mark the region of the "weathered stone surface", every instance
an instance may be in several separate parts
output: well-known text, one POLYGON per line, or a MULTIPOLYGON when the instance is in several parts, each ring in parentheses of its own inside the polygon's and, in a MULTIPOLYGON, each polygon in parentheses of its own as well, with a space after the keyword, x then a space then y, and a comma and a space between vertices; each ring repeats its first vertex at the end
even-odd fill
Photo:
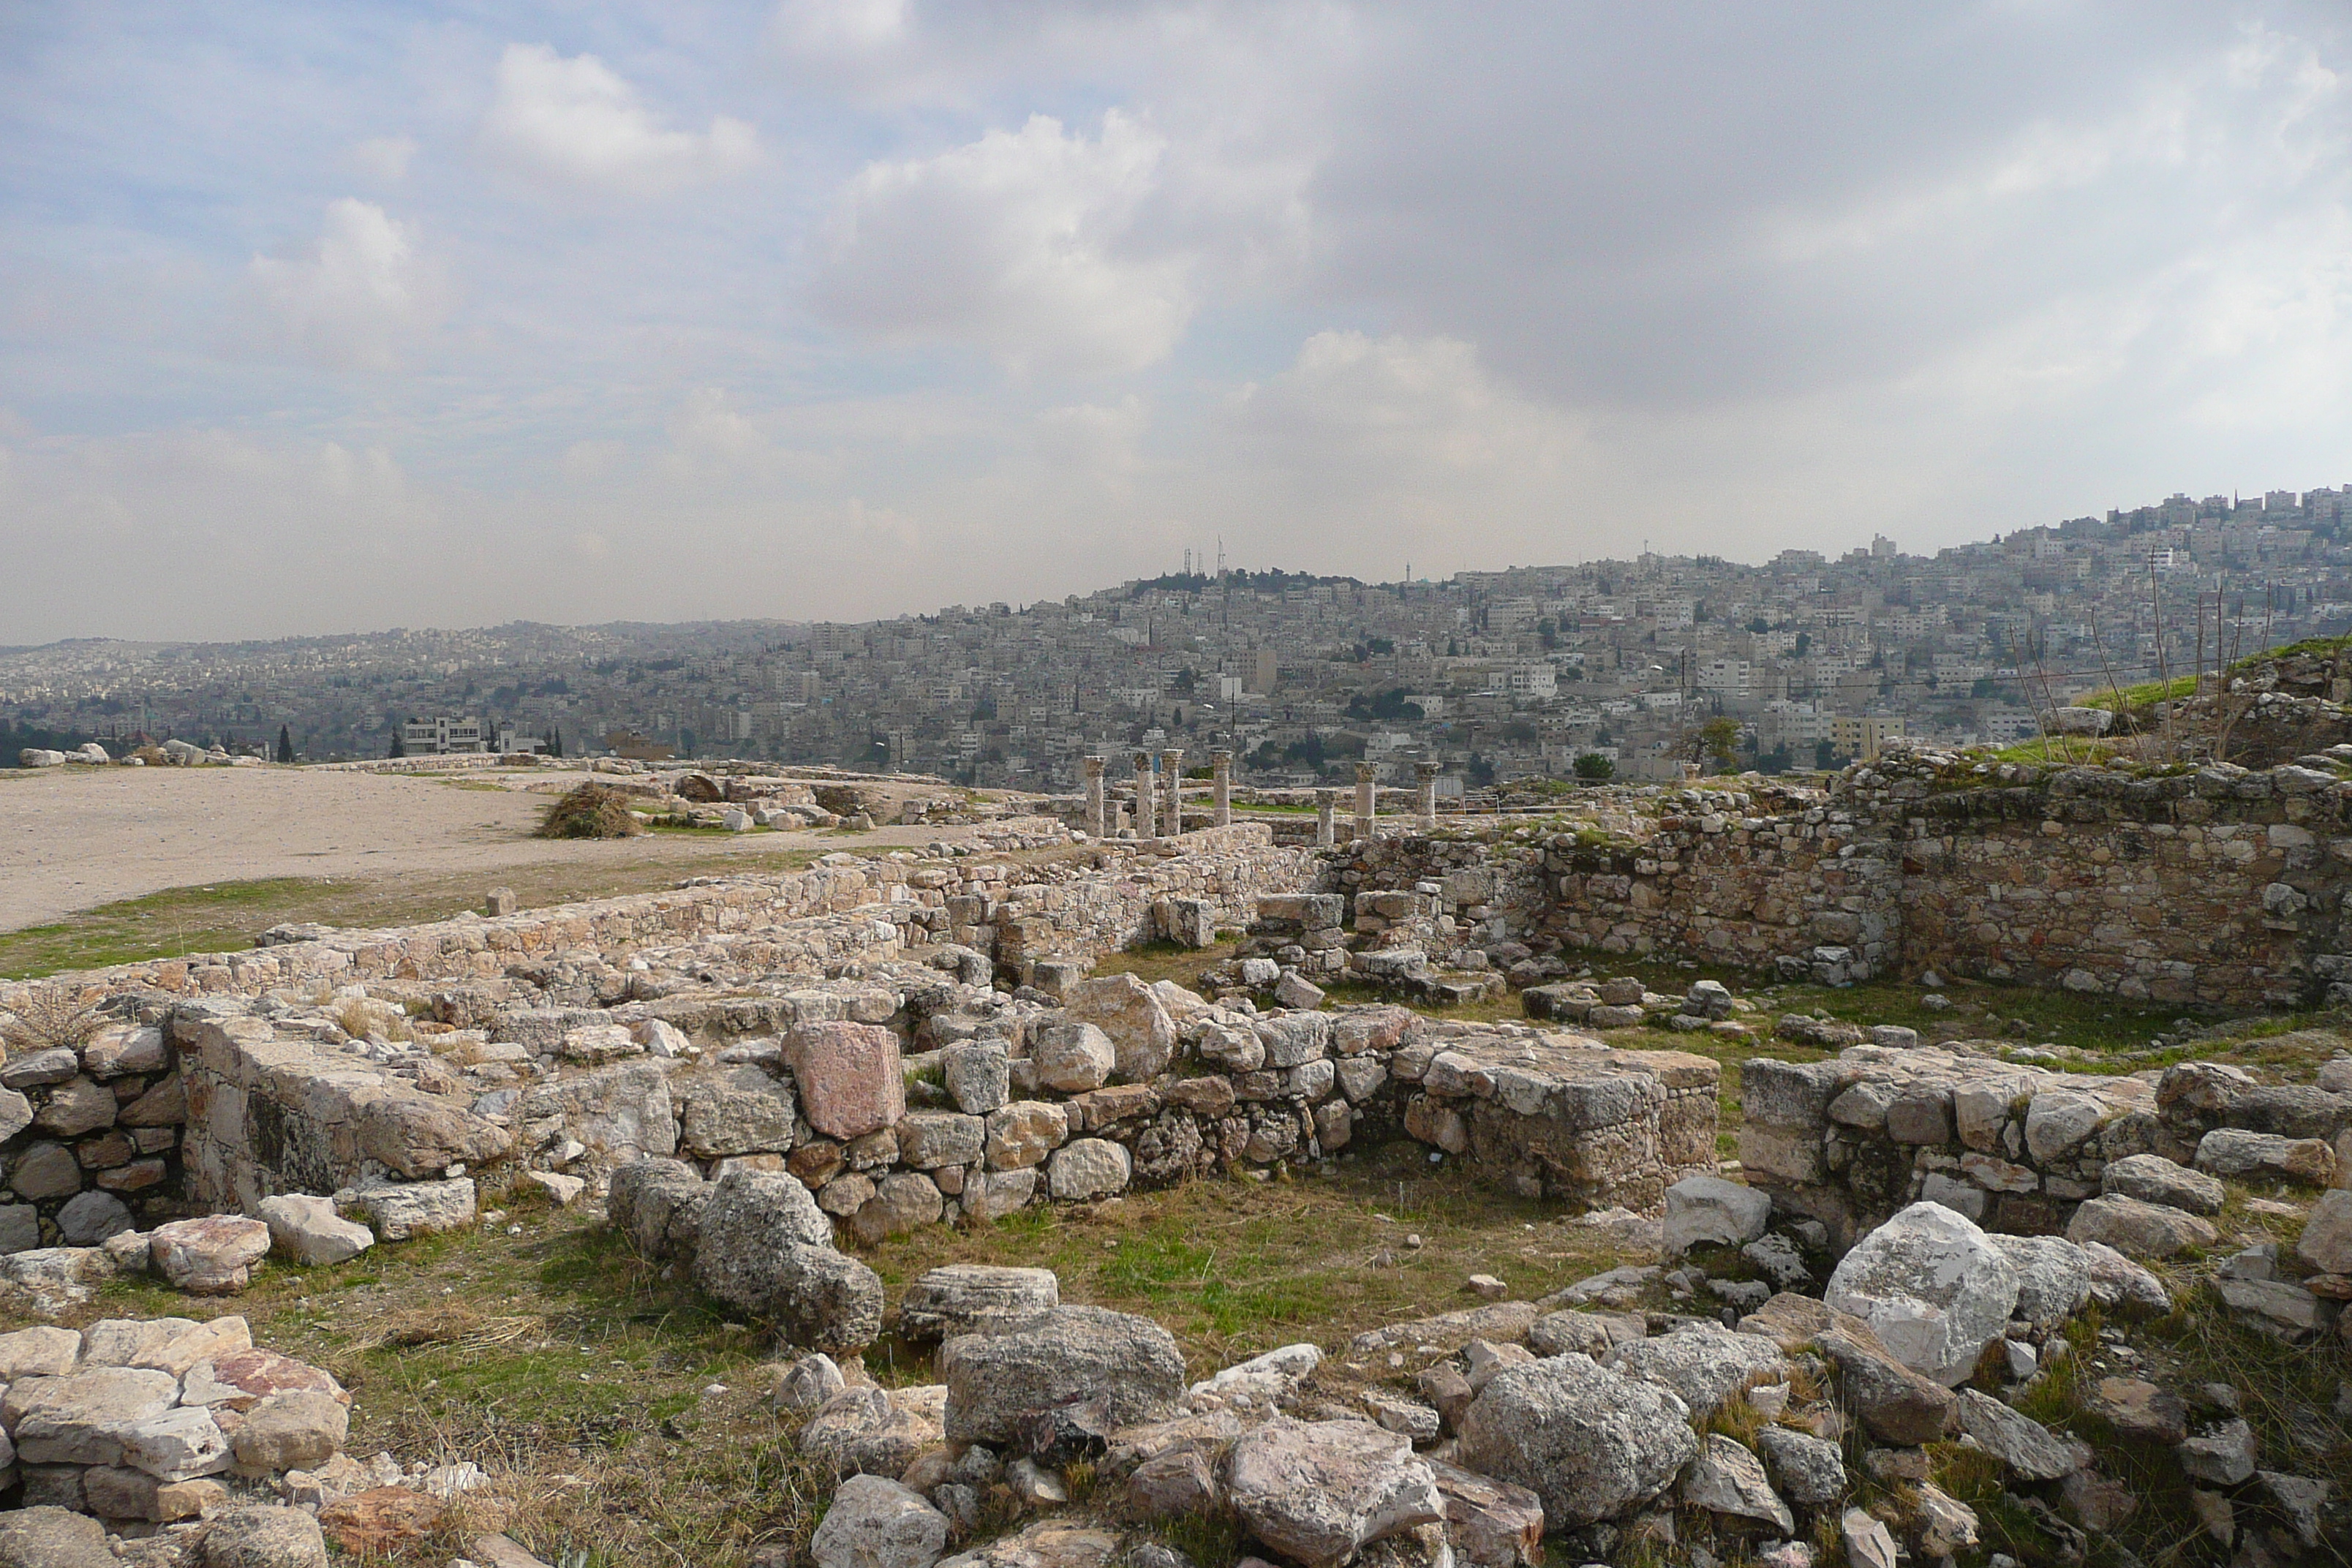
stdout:
POLYGON ((1697 1451, 1687 1408, 1671 1393, 1598 1366, 1582 1355, 1570 1354, 1502 1371, 1487 1383, 1464 1416, 1459 1452, 1465 1468, 1528 1488, 1541 1499, 1549 1529, 1571 1529, 1622 1514, 1662 1493, 1697 1451))
POLYGON ((2177 1450, 2183 1469, 2191 1479, 2223 1487, 2235 1486, 2253 1478, 2259 1457, 2257 1441, 2250 1425, 2242 1419, 2231 1419, 2209 1431, 2185 1439, 2177 1450))
POLYGON ((854 1139, 894 1125, 905 1113, 905 1092, 901 1053, 896 1035, 879 1025, 828 1022, 798 1026, 783 1039, 784 1052, 798 1088, 802 1110, 816 1131, 834 1139, 854 1139))
POLYGON ((2225 1190, 2216 1178, 2179 1163, 2158 1153, 2133 1154, 2107 1164, 2100 1176, 2103 1195, 2128 1197, 2146 1203, 2170 1206, 2205 1216, 2219 1214, 2226 1197, 2225 1190))
POLYGON ((102 1320, 83 1330, 80 1365, 85 1369, 110 1366, 147 1368, 183 1376, 198 1363, 251 1349, 247 1321, 239 1316, 226 1316, 203 1322, 183 1318, 102 1320))
POLYGON ((470 1228, 478 1220, 477 1189, 472 1177, 459 1177, 437 1181, 422 1181, 367 1186, 357 1189, 353 1201, 367 1216, 378 1238, 389 1242, 403 1241, 414 1237, 470 1228))
POLYGON ((677 1130, 667 1070, 657 1062, 637 1061, 604 1068, 583 1075, 531 1087, 516 1104, 513 1114, 519 1123, 557 1121, 586 1148, 585 1164, 606 1171, 639 1158, 670 1156, 677 1150, 677 1130))
POLYGON ((249 1280, 249 1267, 266 1256, 270 1245, 269 1226, 260 1220, 220 1215, 173 1222, 156 1227, 151 1237, 151 1266, 176 1289, 195 1295, 229 1294, 243 1290, 249 1280))
POLYGON ((1313 1373, 1323 1359, 1318 1346, 1302 1342, 1277 1348, 1223 1369, 1189 1389, 1188 1398, 1196 1410, 1213 1403, 1237 1408, 1273 1408, 1294 1393, 1301 1382, 1313 1373))
POLYGON ((2195 1159, 2197 1170, 2217 1177, 2286 1179, 2319 1186, 2328 1185, 2336 1174, 2336 1157, 2331 1146, 2322 1138, 2292 1139, 2275 1134, 2221 1127, 2205 1133, 2198 1145, 2195 1159))
POLYGON ((1713 1176, 1692 1176, 1672 1185, 1664 1194, 1664 1251, 1676 1257, 1696 1245, 1706 1244, 1737 1247, 1757 1239, 1764 1234, 1770 1218, 1771 1200, 1766 1193, 1713 1176))
POLYGON ((180 1406, 121 1426, 116 1431, 122 1447, 122 1464, 164 1482, 184 1481, 226 1470, 236 1462, 229 1440, 208 1406, 180 1406))
POLYGON ((331 1198, 283 1194, 264 1199, 258 1208, 259 1216, 268 1226, 273 1248, 292 1261, 306 1266, 325 1266, 345 1261, 373 1246, 374 1237, 367 1227, 340 1217, 331 1198))
POLYGON ((885 1177, 875 1184, 874 1195, 859 1205, 850 1218, 850 1228, 861 1243, 871 1246, 891 1237, 905 1235, 941 1219, 945 1201, 936 1184, 923 1174, 903 1172, 885 1177))
POLYGON ((358 1132, 361 1152, 406 1178, 438 1176, 451 1164, 476 1166, 503 1158, 512 1150, 512 1133, 485 1119, 437 1097, 420 1095, 385 1095, 364 1101, 359 1113, 358 1132))
POLYGON ((2120 1196, 2104 1196, 2081 1203, 2067 1227, 2067 1238, 2081 1245, 2103 1244, 2132 1258, 2163 1258, 2218 1243, 2219 1234, 2210 1223, 2184 1210, 2120 1196))
POLYGON ((72 1371, 81 1352, 82 1336, 71 1330, 41 1326, 0 1334, 0 1385, 12 1384, 26 1378, 62 1375, 72 1371))
POLYGON ((1060 1306, 1030 1322, 1015 1334, 961 1334, 945 1341, 936 1363, 947 1386, 946 1438, 952 1445, 1007 1442, 1029 1416, 1064 1404, 1097 1400, 1112 1426, 1129 1426, 1163 1417, 1174 1408, 1183 1391, 1183 1360, 1171 1334, 1150 1321, 1092 1307, 1060 1306))
POLYGON ((121 1568, 107 1542, 106 1531, 95 1518, 51 1506, 33 1506, 0 1513, 0 1568, 121 1568))
POLYGON ((2005 1257, 2017 1276, 2021 1286, 2013 1315, 2037 1324, 2051 1325, 2074 1315, 2090 1297, 2090 1260, 2078 1245, 2061 1237, 1991 1235, 1986 1239, 2005 1257))
POLYGON ((1953 1405, 1953 1394, 1941 1384, 1920 1375, 1895 1359, 1862 1320, 1835 1310, 1818 1300, 1785 1292, 1772 1297, 1761 1310, 1740 1320, 1739 1332, 1766 1336, 1790 1354, 1810 1348, 1818 1350, 1837 1367, 1840 1396, 1880 1442, 1907 1446, 1927 1442, 1941 1435, 1953 1405))
POLYGON ((922 1497, 892 1479, 861 1474, 843 1483, 809 1543, 810 1559, 820 1568, 931 1568, 946 1550, 950 1521, 922 1497))
POLYGON ((67 1146, 56 1143, 36 1143, 27 1147, 9 1163, 8 1183, 22 1198, 39 1200, 65 1197, 80 1190, 83 1178, 79 1163, 67 1146))
POLYGON ((1766 1426, 1759 1431, 1757 1447, 1781 1494, 1790 1500, 1811 1509, 1832 1505, 1845 1497, 1849 1481, 1837 1444, 1780 1426, 1766 1426))
POLYGON ((2084 1242, 2083 1248, 2090 1268, 2092 1299, 2127 1316, 2163 1316, 2171 1310, 2170 1296, 2163 1285, 2152 1273, 2102 1242, 2084 1242))
POLYGON ((1959 1391, 1957 1415, 1960 1429, 2023 1480, 2042 1481, 2060 1479, 2081 1467, 2076 1451, 2039 1423, 1973 1388, 1959 1391))
POLYGON ((831 1247, 831 1225, 796 1179, 777 1173, 738 1170, 716 1183, 700 1217, 694 1268, 697 1283, 708 1293, 756 1316, 775 1322, 793 1342, 828 1351, 860 1349, 879 1332, 884 1303, 883 1287, 871 1269, 831 1247))
POLYGON ((929 1270, 912 1282, 901 1300, 898 1333, 911 1342, 933 1342, 966 1332, 997 1332, 1059 1306, 1059 1280, 1051 1269, 971 1264, 950 1264, 929 1270))
POLYGON ((1061 1201, 1081 1201, 1124 1192, 1131 1176, 1132 1161, 1128 1150, 1118 1143, 1101 1139, 1085 1138, 1074 1140, 1054 1152, 1048 1163, 1047 1175, 1051 1196, 1061 1201))
POLYGON ((205 1534, 205 1568, 327 1568, 329 1560, 323 1534, 316 1519, 299 1509, 289 1507, 250 1506, 227 1510, 211 1521, 205 1534))
POLYGON ((1115 1074, 1122 1082, 1145 1083, 1164 1071, 1173 1058, 1177 1038, 1176 1026, 1153 989, 1136 976, 1123 973, 1083 979, 1066 988, 1063 1000, 1066 1016, 1074 1021, 1096 1026, 1109 1038, 1115 1050, 1115 1074))
POLYGON ((73 1464, 120 1465, 122 1461, 121 1429, 171 1409, 178 1394, 178 1380, 168 1373, 147 1369, 103 1368, 48 1378, 28 1378, 10 1385, 0 1404, 0 1424, 13 1435, 18 1461, 30 1465, 73 1464))
POLYGON ((48 1089, 48 1098, 34 1116, 34 1128, 64 1138, 73 1138, 115 1124, 119 1103, 110 1089, 79 1077, 48 1089))
POLYGON ((181 1401, 184 1405, 224 1405, 243 1412, 277 1394, 296 1392, 318 1393, 341 1401, 346 1397, 339 1383, 328 1373, 275 1352, 259 1348, 247 1348, 215 1355, 191 1366, 182 1382, 181 1401))
POLYGON ((611 1174, 606 1207, 609 1223, 625 1237, 641 1256, 650 1258, 692 1256, 699 1231, 700 1215, 712 1190, 693 1167, 675 1159, 646 1158, 623 1164, 611 1174))
POLYGON ((92 1190, 82 1192, 59 1207, 57 1218, 61 1237, 67 1245, 76 1247, 94 1247, 107 1238, 137 1227, 127 1206, 110 1193, 92 1190))
POLYGON ((1068 1113, 1063 1106, 1048 1101, 1025 1100, 1011 1102, 987 1116, 987 1163, 992 1172, 1024 1169, 1043 1163, 1051 1152, 1066 1140, 1070 1131, 1068 1113))
POLYGON ((1010 1066, 1007 1050, 1002 1040, 973 1040, 945 1047, 940 1058, 944 1083, 961 1112, 982 1117, 1009 1102, 1010 1066))
POLYGON ((1781 1381, 1788 1373, 1788 1363, 1777 1345, 1768 1339, 1712 1329, 1691 1329, 1656 1338, 1633 1341, 1613 1347, 1600 1363, 1624 1375, 1668 1388, 1702 1420, 1714 1414, 1752 1384, 1781 1381))
POLYGON ((2296 1247, 2296 1256, 2314 1269, 2331 1274, 2352 1274, 2352 1189, 2336 1189, 2323 1194, 2311 1207, 2296 1247))
POLYGON ((246 1411, 233 1439, 236 1461, 245 1467, 273 1471, 313 1468, 341 1450, 348 1433, 348 1415, 343 1403, 325 1393, 298 1390, 270 1394, 246 1411))
POLYGON ((1444 1462, 1430 1460, 1444 1514, 1445 1533, 1457 1560, 1482 1568, 1534 1568, 1542 1562, 1545 1519, 1541 1500, 1528 1488, 1478 1475, 1444 1462))
POLYGON ((984 1161, 987 1126, 983 1117, 955 1112, 914 1112, 908 1115, 897 1127, 901 1162, 915 1170, 929 1171, 949 1165, 974 1165, 984 1161))
POLYGON ((1145 1520, 1162 1520, 1207 1516, 1216 1509, 1222 1495, 1211 1463, 1197 1447, 1182 1447, 1165 1450, 1139 1464, 1129 1475, 1127 1489, 1128 1503, 1145 1520))
POLYGON ((1885 1524, 1861 1509, 1855 1508, 1845 1510, 1841 1519, 1841 1531, 1848 1568, 1896 1568, 1900 1560, 1895 1543, 1885 1524))
POLYGON ((1730 1437, 1710 1433, 1685 1473, 1681 1492, 1686 1504, 1721 1515, 1769 1524, 1785 1535, 1794 1530, 1794 1519, 1786 1503, 1773 1491, 1759 1457, 1730 1437))
POLYGON ((1071 1019, 1042 1029, 1030 1048, 1039 1084, 1066 1094, 1082 1093, 1108 1084, 1118 1065, 1118 1056, 1109 1036, 1094 1024, 1071 1019))
POLYGON ((2186 1439, 2187 1410, 2179 1397, 2143 1379, 2111 1377, 2099 1380, 2085 1401, 2087 1410, 2110 1423, 2125 1437, 2176 1445, 2186 1439))
POLYGON ((752 1065, 720 1066, 708 1071, 682 1074, 671 1080, 670 1092, 679 1116, 679 1144, 694 1156, 705 1160, 756 1152, 781 1152, 793 1148, 797 1104, 793 1086, 752 1065))
POLYGON ((822 1352, 813 1352, 795 1361, 778 1377, 772 1398, 778 1410, 803 1416, 810 1415, 845 1390, 846 1383, 840 1366, 829 1356, 822 1352))
POLYGON ((1444 1518, 1435 1479, 1427 1464, 1414 1458, 1409 1440, 1352 1420, 1301 1423, 1278 1416, 1244 1433, 1233 1447, 1225 1470, 1225 1489, 1231 1505, 1260 1541, 1308 1567, 1339 1563, 1370 1542, 1444 1518))
POLYGON ((1949 1387, 1967 1379, 1984 1347, 2003 1333, 2017 1300, 2020 1282, 2005 1258, 1969 1220, 1938 1205, 1919 1202, 1902 1211, 1851 1248, 1833 1273, 1822 1300, 1831 1307, 1864 1319, 1884 1346, 1904 1364, 1949 1387))

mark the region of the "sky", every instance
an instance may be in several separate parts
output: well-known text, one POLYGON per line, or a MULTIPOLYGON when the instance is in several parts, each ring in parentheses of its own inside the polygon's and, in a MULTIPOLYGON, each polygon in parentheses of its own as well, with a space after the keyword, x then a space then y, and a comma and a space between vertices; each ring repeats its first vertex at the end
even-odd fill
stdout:
POLYGON ((1843 551, 1882 532, 1916 552, 2168 495, 2352 483, 2352 14, 2339 3, 1478 4, 785 0, 779 4, 0 4, 0 645, 81 637, 240 638, 513 620, 856 619, 1087 592, 1200 560, 1385 579, 1666 551, 1761 561, 1785 547, 1843 551))

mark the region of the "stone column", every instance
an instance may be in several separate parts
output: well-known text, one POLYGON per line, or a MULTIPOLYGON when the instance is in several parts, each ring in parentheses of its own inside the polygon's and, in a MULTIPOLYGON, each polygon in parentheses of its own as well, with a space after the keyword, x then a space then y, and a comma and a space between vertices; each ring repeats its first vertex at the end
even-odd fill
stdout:
POLYGON ((1152 758, 1149 752, 1138 752, 1133 758, 1136 784, 1136 797, 1134 812, 1134 826, 1139 839, 1152 837, 1156 830, 1153 802, 1152 758))
POLYGON ((1316 844, 1319 847, 1331 848, 1336 844, 1336 809, 1339 792, 1335 788, 1320 788, 1315 792, 1318 815, 1316 844))
POLYGON ((1436 780, 1440 768, 1436 763, 1423 761, 1413 763, 1417 790, 1416 809, 1420 826, 1423 830, 1433 830, 1436 826, 1436 780))
POLYGON ((1359 763, 1356 766, 1356 777, 1353 835, 1360 839, 1373 837, 1376 816, 1376 767, 1370 763, 1359 763))
POLYGON ((1213 826, 1222 827, 1231 824, 1231 772, 1233 753, 1229 748, 1216 748, 1211 752, 1213 774, 1213 826))
POLYGON ((1107 837, 1106 784, 1106 759, 1098 755, 1087 755, 1081 760, 1084 782, 1086 822, 1090 834, 1098 839, 1107 837))
POLYGON ((1182 833, 1181 808, 1182 750, 1163 750, 1160 754, 1161 788, 1165 797, 1164 803, 1165 832, 1171 837, 1182 833))

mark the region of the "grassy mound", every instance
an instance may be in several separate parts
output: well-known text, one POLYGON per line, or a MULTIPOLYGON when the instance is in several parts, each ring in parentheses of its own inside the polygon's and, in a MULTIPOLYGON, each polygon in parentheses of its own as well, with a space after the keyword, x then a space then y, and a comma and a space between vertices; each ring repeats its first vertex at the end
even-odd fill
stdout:
POLYGON ((604 784, 586 783, 563 795, 550 806, 536 834, 547 838, 597 839, 633 837, 646 833, 646 828, 627 808, 627 795, 604 784))

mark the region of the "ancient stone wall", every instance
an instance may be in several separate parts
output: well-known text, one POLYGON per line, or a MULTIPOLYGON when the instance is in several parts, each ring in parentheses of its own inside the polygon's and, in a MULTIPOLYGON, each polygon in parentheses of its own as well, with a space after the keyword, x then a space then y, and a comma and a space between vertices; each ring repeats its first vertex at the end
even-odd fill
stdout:
POLYGON ((2352 936, 2342 929, 2343 896, 2352 874, 2352 784, 2334 768, 2291 764, 2257 772, 2219 764, 2149 777, 2102 767, 2041 772, 1968 758, 1919 756, 1848 771, 1828 795, 1736 786, 1663 792, 1657 815, 1640 837, 1587 831, 1549 836, 1537 851, 1511 838, 1478 847, 1453 837, 1420 837, 1351 847, 1335 871, 1347 892, 1437 882, 1467 889, 1469 869, 1494 878, 1486 922, 1454 910, 1466 942, 1514 939, 1547 950, 1687 957, 1828 981, 1930 973, 2207 1005, 2281 1005, 2352 994, 2352 936))

